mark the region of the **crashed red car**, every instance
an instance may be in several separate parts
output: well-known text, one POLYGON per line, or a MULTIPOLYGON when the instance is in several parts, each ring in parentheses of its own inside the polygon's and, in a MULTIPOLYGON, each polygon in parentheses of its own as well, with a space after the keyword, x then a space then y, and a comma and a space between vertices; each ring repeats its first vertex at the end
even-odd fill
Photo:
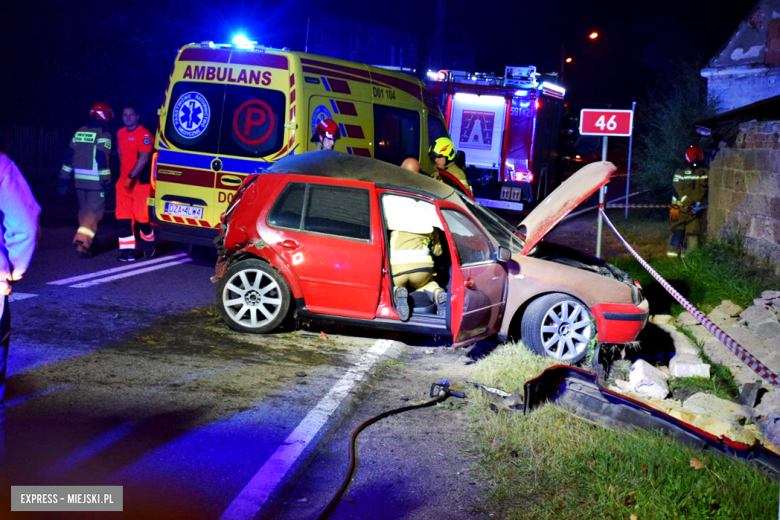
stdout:
POLYGON ((291 311, 300 318, 450 337, 457 348, 491 336, 521 338, 527 346, 539 353, 574 363, 585 355, 592 339, 613 344, 633 341, 646 323, 649 306, 636 282, 624 272, 599 259, 542 241, 543 237, 575 207, 608 181, 615 167, 610 163, 588 164, 545 199, 514 231, 506 222, 443 183, 373 159, 326 151, 286 157, 258 175, 247 177, 223 217, 215 281, 219 281, 217 297, 218 309, 228 326, 242 332, 267 333, 277 328, 291 311), (407 197, 432 205, 443 227, 443 255, 435 259, 436 281, 449 292, 446 314, 438 315, 425 294, 410 293, 411 317, 402 322, 393 304, 386 197, 407 197))

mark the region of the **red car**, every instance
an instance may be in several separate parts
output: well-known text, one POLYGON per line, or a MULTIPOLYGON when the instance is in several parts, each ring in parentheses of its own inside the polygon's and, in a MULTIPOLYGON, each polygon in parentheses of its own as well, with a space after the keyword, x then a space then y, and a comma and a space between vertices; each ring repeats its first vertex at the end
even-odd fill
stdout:
POLYGON ((377 160, 325 150, 284 158, 259 175, 247 177, 223 217, 215 279, 219 281, 217 297, 219 311, 229 327, 242 332, 267 333, 278 327, 292 309, 300 318, 451 337, 455 348, 492 336, 520 338, 537 353, 573 362, 583 358, 592 339, 613 344, 633 341, 646 322, 649 307, 636 281, 612 265, 569 249, 542 242, 542 237, 570 211, 608 181, 614 169, 610 162, 587 165, 546 198, 520 225, 517 233, 504 221, 448 185, 377 160), (437 313, 426 293, 410 293, 411 317, 401 322, 393 301, 386 197, 406 197, 421 203, 441 220, 443 254, 435 259, 436 282, 449 292, 446 313, 437 313))

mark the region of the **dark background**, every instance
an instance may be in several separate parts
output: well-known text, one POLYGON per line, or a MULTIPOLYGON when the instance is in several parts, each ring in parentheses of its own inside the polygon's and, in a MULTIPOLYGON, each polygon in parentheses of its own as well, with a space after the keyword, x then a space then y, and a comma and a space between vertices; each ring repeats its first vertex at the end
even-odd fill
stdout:
MULTIPOLYGON (((228 43, 238 31, 269 46, 304 50, 307 19, 322 30, 322 13, 408 32, 423 41, 436 35, 435 24, 441 24, 444 46, 466 43, 473 48, 476 71, 502 73, 506 65, 536 64, 540 72, 554 72, 560 69, 563 44, 574 62, 567 66, 563 83, 573 104, 605 103, 620 109, 647 98, 650 91, 674 88, 674 61, 703 66, 726 41, 755 4, 751 1, 713 0, 603 2, 562 1, 556 2, 447 0, 437 16, 436 2, 423 0, 386 2, 345 1, 227 2, 209 0, 157 2, 152 0, 81 2, 46 2, 31 0, 4 7, 0 23, 0 64, 3 79, 0 83, 0 125, 25 124, 71 130, 83 122, 93 102, 107 99, 118 111, 128 102, 138 105, 144 124, 152 129, 176 50, 185 43, 209 40, 228 43), (602 35, 594 42, 586 37, 594 29, 602 35)), ((437 63, 426 63, 426 52, 421 52, 417 70, 437 67, 437 63)))

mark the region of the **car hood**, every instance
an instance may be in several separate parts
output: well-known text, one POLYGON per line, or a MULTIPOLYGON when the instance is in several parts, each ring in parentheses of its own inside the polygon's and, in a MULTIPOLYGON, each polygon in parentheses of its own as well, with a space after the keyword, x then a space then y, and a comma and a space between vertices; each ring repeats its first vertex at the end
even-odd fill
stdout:
POLYGON ((525 244, 520 254, 525 255, 533 249, 544 237, 555 226, 575 208, 608 182, 616 168, 611 162, 599 162, 586 165, 564 182, 540 203, 518 226, 519 232, 525 236, 525 244))

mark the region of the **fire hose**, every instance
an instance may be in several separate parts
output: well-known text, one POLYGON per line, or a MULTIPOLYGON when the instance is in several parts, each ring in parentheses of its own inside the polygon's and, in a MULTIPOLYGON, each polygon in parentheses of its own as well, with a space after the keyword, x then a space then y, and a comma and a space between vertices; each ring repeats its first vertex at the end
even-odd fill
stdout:
POLYGON ((628 243, 617 230, 603 209, 598 209, 608 225, 627 249, 637 260, 661 285, 665 290, 736 356, 759 376, 775 387, 780 388, 780 378, 758 359, 705 316, 676 290, 647 263, 628 243))
POLYGON ((438 383, 432 383, 430 391, 430 397, 435 397, 434 399, 420 404, 405 406, 383 412, 361 423, 351 434, 350 441, 349 465, 344 479, 339 489, 322 511, 317 517, 317 520, 324 520, 330 517, 338 506, 342 497, 347 490, 353 478, 357 468, 357 439, 361 432, 371 425, 387 417, 412 410, 430 407, 443 402, 451 396, 462 399, 466 396, 462 393, 450 390, 448 380, 442 380, 438 383))

